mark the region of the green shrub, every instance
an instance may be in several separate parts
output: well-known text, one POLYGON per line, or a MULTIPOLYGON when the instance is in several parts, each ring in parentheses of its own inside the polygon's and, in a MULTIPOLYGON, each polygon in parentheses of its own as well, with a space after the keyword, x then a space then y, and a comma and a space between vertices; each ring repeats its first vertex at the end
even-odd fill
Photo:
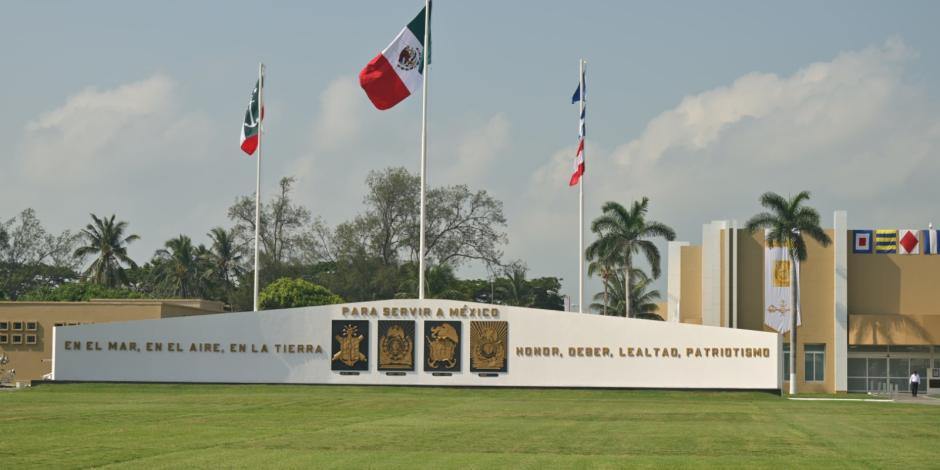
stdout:
POLYGON ((266 286, 260 293, 259 297, 260 309, 265 310, 334 304, 342 303, 343 299, 326 288, 302 279, 292 278, 281 278, 266 286))
POLYGON ((87 301, 91 299, 132 299, 149 298, 145 294, 125 288, 110 288, 96 284, 86 283, 70 283, 61 285, 54 287, 43 287, 32 291, 19 298, 19 300, 26 301, 87 301))

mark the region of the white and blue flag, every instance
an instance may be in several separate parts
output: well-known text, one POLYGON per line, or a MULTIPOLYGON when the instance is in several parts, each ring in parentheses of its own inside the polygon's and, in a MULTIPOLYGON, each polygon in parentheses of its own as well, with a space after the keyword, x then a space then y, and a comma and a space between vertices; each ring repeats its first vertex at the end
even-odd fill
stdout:
POLYGON ((940 254, 940 251, 938 251, 938 230, 931 229, 923 231, 923 253, 928 255, 933 254, 940 254))

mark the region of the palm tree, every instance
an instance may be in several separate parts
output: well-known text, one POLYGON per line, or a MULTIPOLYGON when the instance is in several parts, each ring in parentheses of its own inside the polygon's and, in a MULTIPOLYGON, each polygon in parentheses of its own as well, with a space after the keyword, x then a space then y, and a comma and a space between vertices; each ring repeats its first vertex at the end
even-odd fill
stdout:
MULTIPOLYGON (((600 260, 594 260, 589 263, 588 270, 588 276, 599 274, 602 279, 602 283, 604 288, 603 297, 603 308, 598 311, 605 316, 608 314, 608 307, 609 303, 608 299, 609 289, 608 281, 615 272, 616 268, 607 262, 600 260)), ((594 309, 594 304, 592 304, 590 308, 594 309)), ((597 295, 595 295, 595 300, 597 300, 597 295)))
POLYGON ((244 269, 242 265, 242 254, 235 239, 234 232, 225 230, 221 227, 216 227, 207 232, 212 244, 206 258, 208 269, 204 274, 206 278, 220 283, 226 295, 226 299, 230 301, 232 291, 234 287, 234 281, 244 274, 244 269))
POLYGON ((760 229, 767 229, 766 242, 786 247, 791 260, 797 260, 797 263, 790 263, 791 287, 793 312, 791 312, 790 345, 790 395, 796 394, 796 328, 797 316, 795 312, 797 304, 798 280, 798 266, 807 260, 807 248, 804 238, 805 234, 825 247, 831 244, 831 239, 820 226, 820 216, 815 209, 801 204, 810 199, 810 192, 803 191, 788 199, 772 192, 764 193, 760 198, 760 204, 771 212, 760 212, 747 221, 747 229, 752 233, 760 229))
POLYGON ((515 261, 504 267, 504 277, 497 279, 495 288, 497 297, 501 299, 506 305, 528 307, 534 303, 534 296, 529 283, 526 279, 527 269, 526 265, 520 261, 515 261))
MULTIPOLYGON (((661 316, 657 313, 659 308, 657 303, 661 298, 661 294, 657 289, 649 290, 653 281, 643 270, 634 268, 631 274, 633 282, 629 298, 631 317, 646 319, 662 320, 661 316)), ((614 315, 622 316, 625 312, 623 291, 625 284, 622 276, 619 272, 613 271, 610 276, 604 293, 597 293, 594 297, 595 302, 590 307, 593 311, 603 312, 608 303, 602 304, 596 302, 609 292, 610 306, 614 315)))
POLYGON ((127 245, 141 237, 135 234, 124 236, 128 223, 124 221, 115 222, 115 214, 108 218, 100 218, 93 214, 90 214, 94 222, 89 224, 80 232, 80 237, 84 239, 85 245, 77 248, 74 253, 74 257, 81 258, 94 254, 96 258, 84 273, 85 277, 95 283, 109 287, 115 287, 128 281, 123 265, 133 268, 137 267, 136 263, 127 255, 127 245))
MULTIPOLYGON (((610 265, 621 267, 624 273, 624 290, 630 292, 632 283, 631 278, 634 254, 643 254, 650 265, 654 280, 659 277, 661 256, 659 250, 650 238, 662 237, 670 241, 675 239, 675 231, 661 222, 647 221, 645 217, 648 211, 648 198, 644 197, 641 201, 635 201, 629 211, 617 202, 607 201, 602 208, 604 214, 592 221, 591 230, 599 236, 587 249, 585 254, 588 260, 599 260, 610 265)), ((631 313, 628 295, 623 310, 628 317, 631 313)))
POLYGON ((198 287, 198 275, 196 251, 189 237, 184 235, 179 235, 178 237, 165 241, 165 248, 155 251, 154 262, 156 279, 166 290, 169 295, 186 298, 193 295, 198 287))

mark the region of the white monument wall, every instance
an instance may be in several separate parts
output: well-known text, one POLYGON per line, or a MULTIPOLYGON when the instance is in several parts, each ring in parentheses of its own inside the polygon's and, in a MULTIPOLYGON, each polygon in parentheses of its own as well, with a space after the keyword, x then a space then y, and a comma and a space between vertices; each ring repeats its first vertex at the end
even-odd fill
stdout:
POLYGON ((234 313, 163 319, 57 327, 54 335, 53 376, 56 381, 90 381, 357 384, 456 386, 594 387, 740 389, 779 389, 779 335, 765 332, 439 300, 394 300, 270 311, 234 313), (387 373, 378 370, 379 320, 414 320, 413 371, 387 373), (460 369, 448 375, 435 375, 425 370, 429 331, 425 331, 424 321, 458 321, 462 324, 459 341, 460 369), (367 363, 368 370, 354 372, 330 370, 343 361, 333 354, 333 320, 340 320, 339 326, 355 320, 368 320, 368 343, 359 345, 366 360, 357 360, 358 367, 367 363), (475 321, 507 321, 508 337, 478 341, 497 361, 502 350, 506 372, 471 371, 471 323, 475 321))

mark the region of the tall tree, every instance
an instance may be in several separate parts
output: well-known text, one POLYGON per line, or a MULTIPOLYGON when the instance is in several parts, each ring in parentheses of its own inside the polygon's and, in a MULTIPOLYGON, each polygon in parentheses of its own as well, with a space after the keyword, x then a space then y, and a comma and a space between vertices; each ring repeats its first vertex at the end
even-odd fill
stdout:
MULTIPOLYGON (((506 224, 501 202, 483 191, 472 191, 465 185, 431 188, 427 194, 425 254, 429 265, 446 264, 455 268, 468 261, 477 260, 497 265, 502 255, 499 247, 506 242, 506 235, 501 230, 506 224)), ((403 168, 389 168, 379 172, 372 172, 366 180, 370 192, 364 197, 365 213, 338 227, 337 232, 343 232, 346 251, 352 246, 361 245, 361 251, 380 258, 387 264, 394 264, 402 259, 417 262, 419 249, 419 178, 403 168)))
POLYGON ((373 171, 367 176, 366 183, 369 190, 363 201, 366 205, 366 211, 362 223, 370 225, 371 245, 385 264, 390 265, 397 262, 402 249, 409 247, 414 242, 415 228, 419 222, 419 194, 420 180, 402 167, 396 168, 388 168, 380 172, 373 171))
MULTIPOLYGON (((611 264, 611 260, 602 260, 598 259, 596 260, 590 261, 588 268, 588 276, 598 275, 601 277, 604 290, 602 294, 603 303, 600 313, 604 315, 608 315, 609 297, 609 280, 616 271, 616 267, 611 264)), ((591 306, 593 309, 594 305, 591 306)))
POLYGON ((207 258, 208 270, 203 274, 209 279, 219 284, 225 296, 226 301, 230 302, 235 283, 245 272, 242 266, 242 260, 243 256, 235 240, 234 231, 228 231, 221 227, 215 227, 208 232, 211 241, 211 245, 207 258))
POLYGON ((109 218, 101 218, 91 213, 93 223, 89 224, 80 232, 84 245, 77 248, 73 255, 80 258, 90 255, 97 257, 83 274, 91 282, 109 287, 114 287, 127 283, 127 276, 124 269, 124 265, 133 268, 137 267, 136 263, 127 255, 127 245, 141 238, 135 234, 125 236, 128 222, 122 221, 115 222, 114 214, 109 218))
POLYGON ((185 235, 180 235, 175 238, 165 241, 165 247, 156 251, 152 263, 154 267, 154 276, 163 293, 171 296, 185 298, 196 296, 199 289, 199 264, 198 248, 193 246, 191 239, 185 235))
MULTIPOLYGON (((634 268, 631 275, 633 281, 630 292, 629 303, 632 317, 636 318, 662 320, 658 313, 659 307, 657 303, 661 298, 661 293, 655 289, 650 289, 653 281, 643 270, 634 268)), ((595 294, 594 301, 590 306, 591 310, 604 314, 622 316, 625 309, 623 290, 625 286, 622 274, 616 271, 612 271, 606 280, 605 292, 595 294), (596 302, 609 292, 609 297, 603 304, 596 302), (611 309, 607 313, 603 313, 609 305, 611 309)))
MULTIPOLYGON (((585 254, 588 260, 596 260, 614 266, 619 266, 623 272, 624 292, 630 292, 632 284, 631 274, 635 255, 642 254, 650 265, 653 278, 658 278, 660 274, 661 254, 651 238, 661 237, 670 241, 675 239, 675 233, 673 229, 659 222, 646 220, 649 199, 645 197, 640 201, 635 201, 629 211, 617 202, 607 201, 602 208, 603 214, 592 222, 591 229, 598 238, 588 246, 585 254)), ((625 315, 632 317, 628 295, 624 307, 625 315)))
MULTIPOLYGON (((280 191, 270 202, 261 204, 260 231, 260 241, 262 252, 263 269, 275 268, 275 272, 281 265, 303 258, 314 258, 302 252, 311 246, 308 231, 308 225, 311 221, 311 214, 308 208, 294 202, 291 197, 291 191, 295 180, 292 176, 280 179, 280 191)), ((233 233, 239 244, 239 248, 250 253, 253 249, 255 226, 255 201, 253 196, 241 196, 228 210, 228 217, 235 222, 233 233)))
POLYGON ((17 216, 0 223, 0 298, 7 297, 14 300, 29 291, 40 288, 53 288, 64 283, 72 281, 78 277, 77 272, 81 264, 81 259, 73 256, 73 252, 78 242, 78 235, 67 230, 58 235, 48 233, 42 225, 33 209, 27 208, 17 216))
POLYGON ((528 269, 524 262, 520 261, 515 261, 504 267, 503 277, 497 280, 496 290, 498 298, 507 305, 529 307, 534 301, 534 296, 530 285, 526 278, 528 269))
POLYGON ((814 208, 804 205, 810 198, 809 191, 803 191, 789 199, 772 192, 764 193, 760 198, 760 203, 767 211, 758 213, 747 222, 747 229, 752 233, 762 229, 767 230, 766 243, 773 243, 787 248, 791 260, 797 260, 797 263, 790 263, 792 304, 790 338, 790 394, 796 394, 796 356, 797 316, 798 268, 808 257, 805 235, 825 246, 831 245, 831 239, 820 225, 820 215, 814 208))

